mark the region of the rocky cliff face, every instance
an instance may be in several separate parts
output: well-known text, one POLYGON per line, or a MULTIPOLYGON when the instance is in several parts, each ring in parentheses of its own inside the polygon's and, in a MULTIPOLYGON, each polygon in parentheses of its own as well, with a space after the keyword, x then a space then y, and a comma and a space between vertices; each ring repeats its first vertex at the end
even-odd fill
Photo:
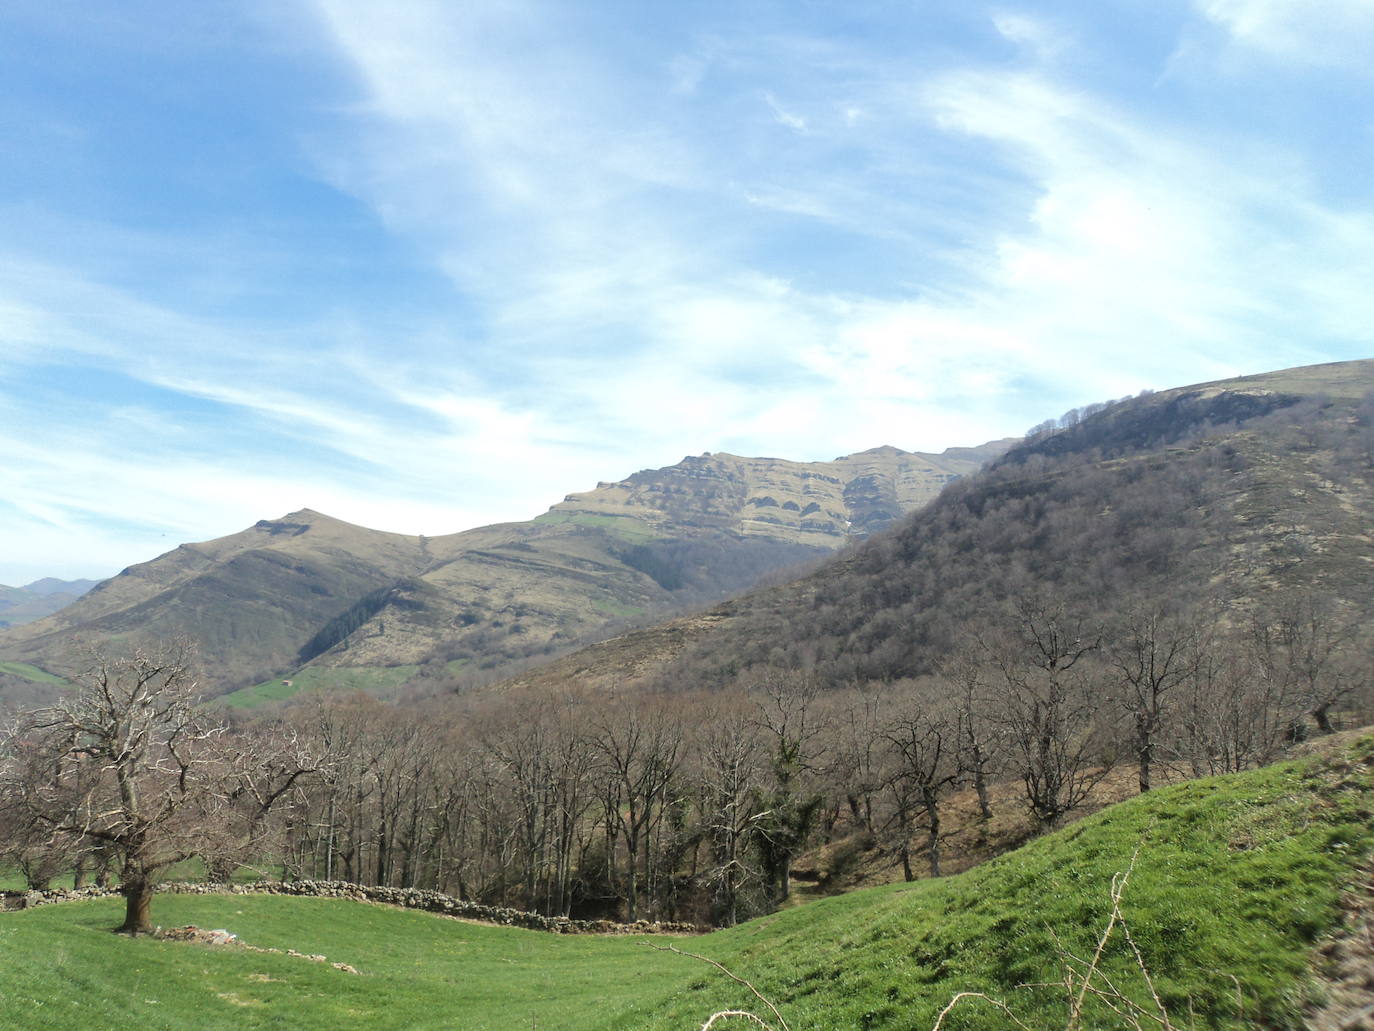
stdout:
POLYGON ((830 549, 848 541, 868 536, 932 499, 947 482, 976 471, 985 462, 1005 451, 1012 441, 998 441, 976 448, 951 449, 939 455, 906 452, 893 447, 882 447, 826 462, 803 463, 773 458, 750 458, 721 453, 686 458, 674 467, 637 473, 617 483, 600 483, 595 491, 570 495, 544 519, 585 516, 632 520, 653 532, 669 526, 709 529, 830 549))
POLYGON ((206 682, 225 690, 312 666, 376 668, 426 664, 476 669, 514 662, 652 618, 687 604, 714 600, 745 589, 765 573, 824 555, 870 534, 934 497, 947 481, 974 471, 1009 441, 929 456, 882 448, 823 463, 706 454, 569 497, 532 521, 491 526, 436 538, 409 537, 355 526, 305 509, 211 542, 187 544, 103 583, 74 605, 33 624, 0 632, 0 655, 64 674, 75 668, 78 639, 126 641, 183 634, 199 642, 206 682))

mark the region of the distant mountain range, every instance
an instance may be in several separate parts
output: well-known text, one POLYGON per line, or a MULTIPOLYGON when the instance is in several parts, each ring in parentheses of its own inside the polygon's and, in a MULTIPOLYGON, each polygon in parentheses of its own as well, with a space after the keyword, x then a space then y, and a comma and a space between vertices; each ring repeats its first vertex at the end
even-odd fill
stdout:
POLYGON ((12 671, 33 667, 59 675, 73 671, 79 642, 104 642, 115 649, 137 640, 185 635, 198 642, 206 682, 219 692, 270 681, 276 698, 289 693, 301 669, 357 686, 399 682, 422 671, 435 675, 500 668, 745 590, 766 574, 825 556, 888 526, 933 499, 948 482, 975 472, 1014 443, 1006 440, 934 455, 883 447, 823 463, 707 454, 569 496, 533 521, 495 525, 439 537, 414 537, 363 528, 305 509, 213 541, 185 545, 105 581, 65 608, 27 624, 0 631, 0 657, 12 671))
POLYGON ((100 581, 92 580, 78 580, 66 581, 48 577, 18 588, 0 585, 0 628, 19 625, 35 621, 53 613, 70 604, 93 588, 100 581))

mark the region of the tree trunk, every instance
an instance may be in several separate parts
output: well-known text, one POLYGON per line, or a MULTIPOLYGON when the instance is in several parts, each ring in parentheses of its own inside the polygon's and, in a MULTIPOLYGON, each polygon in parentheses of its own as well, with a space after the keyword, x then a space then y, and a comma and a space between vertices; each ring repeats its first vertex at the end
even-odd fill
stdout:
POLYGON ((975 744, 973 751, 974 783, 979 805, 981 821, 990 821, 993 817, 993 813, 990 807, 989 795, 984 767, 984 760, 981 748, 975 744))
POLYGON ((629 848, 629 843, 627 840, 627 871, 625 885, 626 890, 627 922, 632 923, 638 919, 638 911, 637 902, 638 894, 637 865, 638 859, 637 850, 629 848))
POLYGON ((925 791, 923 800, 927 817, 927 838, 930 873, 932 877, 941 877, 939 842, 940 838, 941 823, 938 805, 938 798, 934 792, 925 791))
POLYGON ((1153 757, 1153 736, 1148 727, 1137 725, 1138 780, 1139 791, 1142 795, 1151 789, 1151 769, 1153 757))
POLYGON ((374 883, 379 886, 385 886, 387 878, 389 855, 388 822, 384 815, 379 818, 374 883))
POLYGON ((150 917, 150 909, 153 892, 153 884, 143 875, 126 876, 123 882, 122 891, 126 899, 126 915, 124 924, 119 928, 119 932, 132 935, 152 933, 153 927, 150 917))

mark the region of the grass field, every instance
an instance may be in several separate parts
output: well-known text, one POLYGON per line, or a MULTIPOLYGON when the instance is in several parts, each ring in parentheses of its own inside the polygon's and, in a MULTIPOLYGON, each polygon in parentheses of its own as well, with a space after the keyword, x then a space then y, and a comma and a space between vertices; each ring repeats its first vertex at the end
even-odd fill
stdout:
MULTIPOLYGON (((806 1028, 927 1029, 955 992, 978 989, 1003 997, 1030 1028, 1064 1027, 1063 991, 1016 987, 1063 977, 1059 949, 1089 955, 1108 916, 1111 879, 1137 859, 1123 902, 1124 917, 1177 1027, 1294 1027, 1311 986, 1308 973, 1314 945, 1335 920, 1339 886, 1374 845, 1374 739, 1365 737, 1339 759, 1301 761, 1238 776, 1190 782, 1134 799, 957 877, 861 891, 812 903, 677 945, 715 958, 758 984, 796 1031, 806 1028)), ((699 961, 646 948, 630 937, 563 937, 473 924, 343 901, 295 898, 160 896, 153 907, 156 922, 228 928, 250 944, 319 953, 362 970, 359 977, 302 959, 113 936, 119 900, 73 903, 0 916, 0 1027, 35 1029, 280 1029, 697 1028, 715 1008, 761 1008, 746 990, 699 961)), ((1150 1006, 1147 988, 1119 935, 1104 953, 1103 969, 1125 993, 1150 1006)), ((1007 1028, 1007 1016, 975 1000, 959 1009, 946 1028, 1007 1028)), ((1120 1027, 1090 1003, 1085 1027, 1120 1027)))
POLYGON ((36 683, 61 685, 66 684, 66 680, 30 664, 13 661, 2 661, 0 665, 0 673, 7 673, 36 683))
POLYGON ((416 664, 390 667, 308 667, 284 678, 278 678, 240 689, 218 698, 219 703, 231 708, 248 709, 285 700, 303 692, 316 690, 381 692, 397 687, 411 678, 419 668, 416 664))

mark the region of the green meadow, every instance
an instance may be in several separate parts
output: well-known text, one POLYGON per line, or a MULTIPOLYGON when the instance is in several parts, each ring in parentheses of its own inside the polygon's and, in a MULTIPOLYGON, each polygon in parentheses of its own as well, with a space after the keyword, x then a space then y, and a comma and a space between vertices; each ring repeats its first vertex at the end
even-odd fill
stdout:
POLYGON ((66 680, 31 664, 15 661, 2 661, 0 665, 0 672, 16 676, 34 683, 62 685, 68 684, 66 680))
MULTIPOLYGON (((1062 980, 1067 956, 1090 956, 1109 920, 1112 879, 1130 870, 1120 909, 1140 959, 1120 932, 1103 949, 1100 975, 1139 1005, 1152 1009, 1151 983, 1176 1028, 1297 1027, 1304 1004, 1320 994, 1311 966, 1315 945, 1335 922, 1340 887, 1374 845, 1374 739, 1365 737, 1333 759, 1307 759, 1235 776, 1188 782, 1126 802, 957 877, 859 891, 814 902, 701 937, 658 940, 712 958, 758 986, 793 1029, 929 1029, 956 992, 981 991, 1002 1001, 1030 1028, 1065 1027, 1067 1008, 1063 987, 1022 987, 1062 980)), ((166 896, 154 900, 156 922, 228 929, 252 945, 317 953, 362 971, 357 976, 302 958, 112 935, 121 907, 118 898, 58 905, 0 916, 0 1023, 5 1029, 184 1031, 219 1029, 534 1029, 697 1028, 718 1008, 747 1008, 772 1019, 756 997, 705 962, 648 947, 636 936, 554 936, 339 900, 253 896, 166 896)), ((946 1029, 1012 1027, 1007 1014, 981 999, 966 999, 946 1020, 946 1029)), ((1111 1011, 1087 997, 1084 1027, 1122 1027, 1111 1011)))
POLYGON ((349 692, 356 691, 380 693, 396 688, 411 678, 420 669, 416 664, 391 667, 306 667, 287 677, 274 679, 240 689, 223 696, 217 702, 233 709, 252 709, 267 704, 284 701, 304 692, 315 691, 349 692))

